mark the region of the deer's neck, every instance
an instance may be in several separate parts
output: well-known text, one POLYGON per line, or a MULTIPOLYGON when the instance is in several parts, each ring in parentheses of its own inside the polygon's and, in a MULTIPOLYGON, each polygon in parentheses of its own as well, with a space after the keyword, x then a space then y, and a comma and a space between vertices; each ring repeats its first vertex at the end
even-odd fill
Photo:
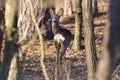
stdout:
POLYGON ((55 32, 62 27, 59 26, 59 24, 52 24, 52 30, 55 35, 55 32))

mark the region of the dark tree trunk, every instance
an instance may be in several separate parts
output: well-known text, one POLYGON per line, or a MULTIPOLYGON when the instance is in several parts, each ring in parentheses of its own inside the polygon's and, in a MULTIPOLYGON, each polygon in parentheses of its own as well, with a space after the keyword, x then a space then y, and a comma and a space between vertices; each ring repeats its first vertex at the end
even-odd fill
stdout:
POLYGON ((120 9, 119 4, 120 6, 120 0, 110 0, 110 4, 109 9, 110 10, 109 15, 108 21, 109 21, 107 25, 105 26, 107 27, 105 33, 106 31, 105 35, 104 46, 103 57, 100 59, 97 70, 97 80, 112 80, 111 75, 112 71, 113 72, 117 58, 120 58, 120 34, 119 36, 120 32, 120 9))
POLYGON ((99 0, 92 0, 92 6, 93 10, 92 8, 94 16, 96 16, 98 13, 98 2, 97 1, 99 0))
MULTIPOLYGON (((4 29, 4 8, 0 8, 3 10, 0 10, 0 66, 1 64, 3 55, 2 52, 2 45, 3 41, 4 29)), ((3 4, 4 4, 4 3, 3 2, 3 4)))

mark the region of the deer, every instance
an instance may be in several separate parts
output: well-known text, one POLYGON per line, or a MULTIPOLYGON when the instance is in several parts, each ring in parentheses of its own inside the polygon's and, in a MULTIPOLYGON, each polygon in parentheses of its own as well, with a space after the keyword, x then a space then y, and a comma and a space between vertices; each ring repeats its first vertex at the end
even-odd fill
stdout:
POLYGON ((54 13, 56 12, 52 10, 50 11, 51 17, 51 23, 52 29, 54 36, 54 42, 57 56, 56 60, 56 64, 57 66, 61 66, 62 64, 62 60, 65 60, 65 54, 68 47, 72 39, 72 34, 69 30, 64 28, 61 26, 60 27, 60 23, 58 22, 60 22, 60 18, 63 14, 63 12, 64 12, 62 8, 56 13, 54 13))

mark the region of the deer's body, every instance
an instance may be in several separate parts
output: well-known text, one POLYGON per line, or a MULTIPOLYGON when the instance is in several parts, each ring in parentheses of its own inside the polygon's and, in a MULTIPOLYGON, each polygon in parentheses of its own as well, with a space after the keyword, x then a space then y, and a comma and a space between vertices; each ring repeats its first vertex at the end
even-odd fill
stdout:
POLYGON ((67 48, 69 45, 72 39, 72 35, 70 31, 66 29, 60 29, 57 31, 56 32, 54 36, 55 48, 56 48, 57 56, 57 65, 61 65, 62 63, 62 59, 64 59, 65 51, 66 53, 67 48))
POLYGON ((51 18, 52 30, 54 34, 54 39, 55 45, 57 56, 57 60, 56 61, 57 65, 61 65, 62 63, 62 59, 63 59, 68 46, 69 46, 70 43, 72 39, 72 35, 70 31, 61 27, 59 24, 59 19, 61 15, 62 17, 63 12, 62 8, 57 15, 56 13, 53 12, 51 15, 51 18))

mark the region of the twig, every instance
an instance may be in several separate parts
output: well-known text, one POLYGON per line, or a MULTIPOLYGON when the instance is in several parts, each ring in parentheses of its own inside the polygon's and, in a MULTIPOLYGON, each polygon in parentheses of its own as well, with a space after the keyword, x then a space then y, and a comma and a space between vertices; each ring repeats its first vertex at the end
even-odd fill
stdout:
POLYGON ((112 76, 117 72, 120 67, 120 63, 117 68, 115 70, 111 75, 112 76))

